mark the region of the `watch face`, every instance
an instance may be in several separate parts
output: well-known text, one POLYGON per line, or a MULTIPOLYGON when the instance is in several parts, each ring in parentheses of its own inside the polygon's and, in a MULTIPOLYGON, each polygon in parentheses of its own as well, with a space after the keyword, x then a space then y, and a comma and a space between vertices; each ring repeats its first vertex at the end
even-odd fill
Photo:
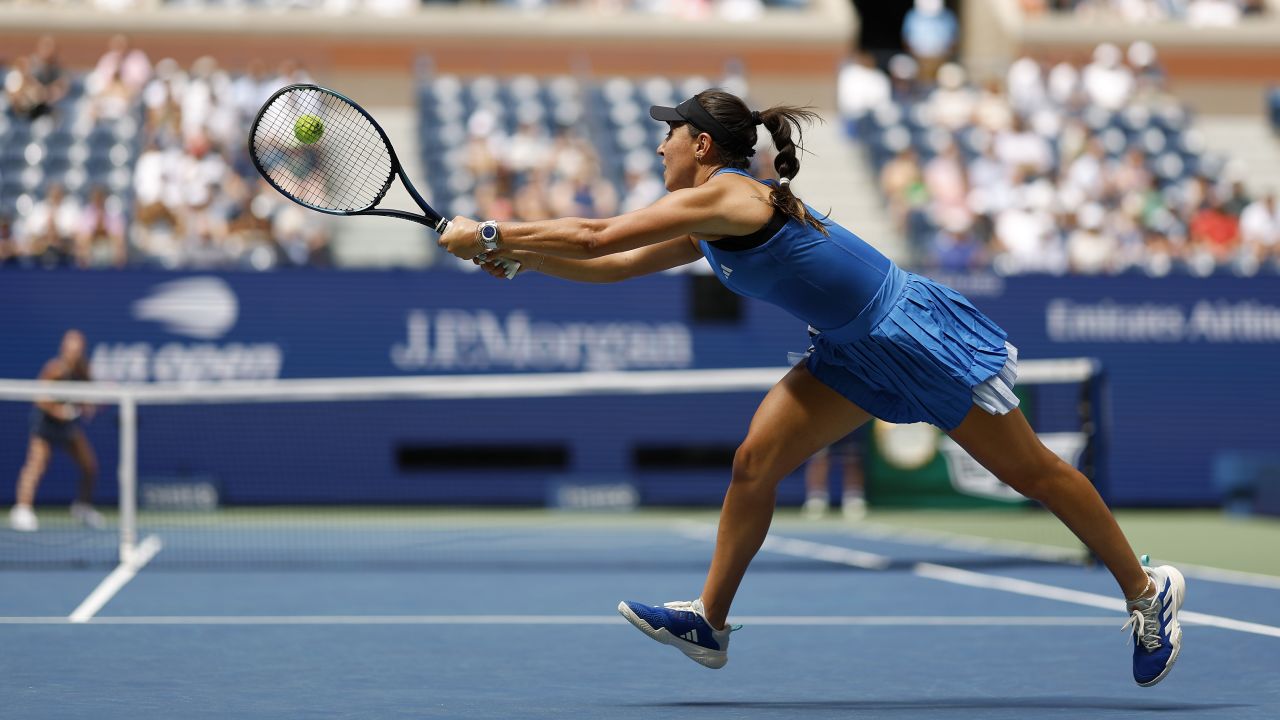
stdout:
POLYGON ((481 228, 481 238, 487 242, 490 242, 496 239, 498 234, 497 226, 492 225, 483 225, 481 228))

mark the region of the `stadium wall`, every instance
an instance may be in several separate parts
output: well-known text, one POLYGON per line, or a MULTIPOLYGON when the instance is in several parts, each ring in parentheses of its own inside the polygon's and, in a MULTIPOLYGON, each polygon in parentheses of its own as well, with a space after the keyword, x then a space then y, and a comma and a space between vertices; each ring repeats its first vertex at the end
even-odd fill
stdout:
MULTIPOLYGON (((126 271, 1 274, 0 377, 31 379, 54 353, 62 331, 75 326, 87 332, 97 379, 130 382, 510 372, 777 366, 807 342, 804 324, 769 306, 749 301, 736 308, 711 292, 716 278, 668 274, 615 285, 587 287, 535 276, 507 284, 458 273, 362 273, 188 274, 126 271)), ((716 504, 726 481, 725 458, 744 434, 759 393, 582 399, 142 408, 140 477, 217 477, 227 497, 240 502, 280 502, 282 478, 295 482, 288 497, 316 502, 410 502, 541 503, 551 480, 624 478, 638 483, 645 503, 716 504), (563 463, 522 468, 414 468, 403 452, 485 444, 539 447, 563 453, 563 463), (685 465, 637 461, 641 448, 695 449, 685 465)), ((1280 277, 967 277, 947 278, 1004 326, 1026 359, 1090 355, 1102 359, 1109 379, 1108 440, 1101 488, 1116 505, 1204 505, 1217 503, 1214 464, 1234 454, 1274 452, 1274 418, 1280 415, 1274 375, 1280 364, 1280 277)), ((15 477, 23 457, 28 405, 4 401, 0 406, 0 477, 15 477)), ((109 479, 116 462, 114 416, 109 412, 88 426, 109 479)), ((42 490, 43 501, 66 500, 71 493, 68 464, 42 490)), ((782 502, 799 502, 800 482, 785 483, 782 502)), ((12 501, 12 482, 0 482, 0 505, 12 501)), ((115 492, 108 478, 102 497, 115 492)))

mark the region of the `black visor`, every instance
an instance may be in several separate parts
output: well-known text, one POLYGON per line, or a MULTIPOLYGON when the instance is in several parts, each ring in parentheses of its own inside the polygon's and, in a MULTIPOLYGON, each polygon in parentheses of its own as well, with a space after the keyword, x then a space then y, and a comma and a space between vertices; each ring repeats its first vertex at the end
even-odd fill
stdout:
POLYGON ((737 156, 748 157, 754 155, 754 139, 743 148, 743 143, 734 137, 694 98, 689 98, 673 108, 664 106, 650 106, 650 116, 655 120, 672 123, 688 123, 698 130, 708 133, 716 143, 727 152, 737 156))

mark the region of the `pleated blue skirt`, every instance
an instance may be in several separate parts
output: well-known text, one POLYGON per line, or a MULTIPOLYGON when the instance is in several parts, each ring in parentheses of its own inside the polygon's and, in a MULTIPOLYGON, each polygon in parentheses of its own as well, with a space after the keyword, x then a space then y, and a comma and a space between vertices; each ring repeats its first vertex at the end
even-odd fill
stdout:
MULTIPOLYGON (((927 422, 948 431, 958 426, 975 403, 975 389, 994 378, 999 381, 1009 359, 1005 331, 952 289, 921 276, 894 268, 875 298, 859 316, 842 328, 819 331, 814 335, 806 367, 819 380, 876 417, 895 423, 927 422)), ((1008 370, 1002 375, 1012 381, 1008 370)))

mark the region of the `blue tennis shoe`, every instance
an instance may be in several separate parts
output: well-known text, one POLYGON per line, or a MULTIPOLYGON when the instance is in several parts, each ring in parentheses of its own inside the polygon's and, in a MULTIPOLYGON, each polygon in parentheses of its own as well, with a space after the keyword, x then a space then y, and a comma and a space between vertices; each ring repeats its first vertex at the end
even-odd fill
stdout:
POLYGON ((1161 681, 1170 671, 1180 652, 1182 633, 1177 615, 1185 597, 1185 579, 1176 568, 1168 565, 1144 569, 1158 591, 1153 597, 1129 602, 1127 608, 1131 615, 1124 629, 1134 628, 1133 677, 1140 686, 1151 686, 1161 681))
POLYGON ((632 601, 621 602, 618 606, 619 613, 638 629, 657 641, 677 648, 697 663, 712 669, 719 669, 727 663, 727 649, 731 628, 727 626, 721 630, 714 630, 706 619, 702 600, 671 602, 661 607, 651 606, 632 601))

